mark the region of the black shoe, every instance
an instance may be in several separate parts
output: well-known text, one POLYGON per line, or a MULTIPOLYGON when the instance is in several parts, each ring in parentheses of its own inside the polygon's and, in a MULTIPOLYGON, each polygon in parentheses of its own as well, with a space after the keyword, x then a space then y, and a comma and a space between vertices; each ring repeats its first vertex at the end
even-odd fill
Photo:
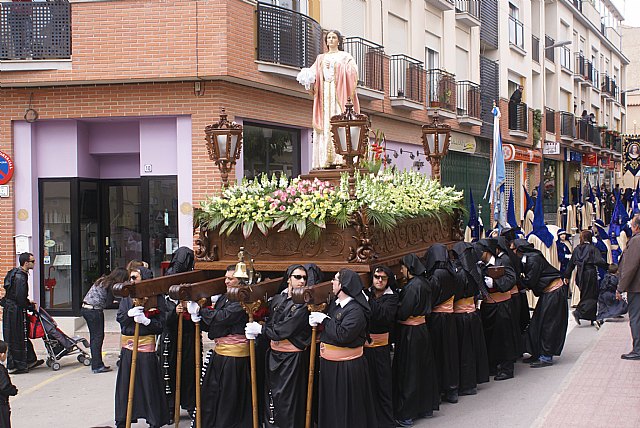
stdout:
POLYGON ((9 374, 24 374, 29 372, 29 370, 27 369, 13 369, 8 371, 9 374))
POLYGON ((531 368, 539 368, 551 366, 554 364, 551 362, 539 360, 540 361, 532 362, 530 365, 531 368))
POLYGON ((504 373, 498 373, 494 378, 495 381, 499 381, 506 380, 513 378, 514 376, 513 374, 509 374, 502 372, 504 373))
POLYGON ((419 415, 418 414, 418 418, 428 418, 433 417, 433 411, 430 411, 423 413, 419 415))
POLYGON ((458 403, 459 397, 458 391, 456 390, 452 391, 450 391, 446 393, 445 394, 445 401, 449 403, 454 404, 458 403))
POLYGON ((575 320, 578 325, 581 325, 580 319, 578 315, 575 310, 572 313, 573 316, 575 320))
POLYGON ((92 370, 93 373, 96 374, 108 372, 112 371, 111 367, 107 366, 100 367, 102 368, 92 370))
POLYGON ((476 395, 477 393, 477 389, 478 388, 474 387, 472 388, 471 388, 460 390, 459 395, 462 396, 476 395))
POLYGON ((39 359, 29 364, 28 368, 31 369, 35 368, 45 363, 43 359, 39 359))
POLYGON ((538 361, 538 357, 532 356, 531 356, 527 358, 522 360, 522 362, 526 364, 530 364, 535 362, 538 361))
POLYGON ((414 423, 412 419, 406 419, 404 420, 397 420, 395 421, 397 426, 400 427, 410 427, 414 425, 414 423))
POLYGON ((631 353, 623 354, 621 355, 621 359, 630 360, 640 360, 640 354, 638 354, 634 352, 629 352, 631 353))

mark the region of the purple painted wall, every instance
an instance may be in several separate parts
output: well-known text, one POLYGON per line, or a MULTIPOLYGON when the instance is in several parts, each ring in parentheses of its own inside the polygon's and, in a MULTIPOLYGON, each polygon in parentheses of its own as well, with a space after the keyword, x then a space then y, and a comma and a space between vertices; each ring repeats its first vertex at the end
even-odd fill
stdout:
POLYGON ((87 122, 89 129, 89 153, 96 155, 103 154, 126 153, 138 153, 140 150, 140 140, 139 121, 118 119, 116 118, 99 122, 95 121, 87 122))
POLYGON ((104 155, 99 156, 100 172, 99 179, 114 179, 139 178, 140 163, 139 154, 137 153, 127 153, 125 154, 104 155))
POLYGON ((176 145, 177 133, 176 117, 168 117, 166 118, 159 118, 141 119, 139 125, 139 151, 140 155, 139 170, 139 176, 150 175, 177 175, 177 147, 176 145), (152 172, 145 174, 144 167, 145 165, 151 165, 152 172))
POLYGON ((89 124, 82 122, 77 122, 77 167, 78 177, 89 178, 99 178, 100 174, 100 164, 97 158, 90 154, 90 135, 89 124))
POLYGON ((61 121, 53 120, 51 121, 41 121, 34 124, 34 132, 32 137, 35 142, 35 155, 40 159, 36 173, 36 177, 77 177, 77 129, 76 122, 72 120, 63 120, 61 121))

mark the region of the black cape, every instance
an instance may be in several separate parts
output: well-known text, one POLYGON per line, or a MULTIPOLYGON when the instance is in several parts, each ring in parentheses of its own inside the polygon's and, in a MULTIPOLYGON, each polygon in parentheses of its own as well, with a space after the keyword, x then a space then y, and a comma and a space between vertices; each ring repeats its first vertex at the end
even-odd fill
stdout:
POLYGON ((573 271, 577 266, 576 283, 580 291, 580 301, 574 313, 581 319, 595 321, 596 317, 598 293, 598 283, 596 267, 607 268, 608 264, 594 245, 590 243, 582 243, 575 248, 564 275, 569 280, 573 271))
POLYGON ((26 315, 27 309, 34 309, 31 303, 28 299, 28 274, 18 267, 15 272, 13 279, 5 292, 5 304, 3 310, 3 337, 8 346, 7 363, 7 370, 15 369, 26 370, 31 363, 35 362, 37 358, 32 343, 26 334, 28 327, 28 321, 26 315))

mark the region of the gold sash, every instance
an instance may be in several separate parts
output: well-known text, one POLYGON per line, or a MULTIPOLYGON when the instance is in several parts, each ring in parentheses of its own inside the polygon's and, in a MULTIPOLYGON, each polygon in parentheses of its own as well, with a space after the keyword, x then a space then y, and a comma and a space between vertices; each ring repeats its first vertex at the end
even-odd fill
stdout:
POLYGON ((371 343, 365 342, 364 346, 368 348, 371 348, 383 346, 387 346, 389 343, 389 333, 387 332, 385 333, 381 333, 377 334, 373 333, 370 334, 372 341, 371 343))
POLYGON ((410 316, 407 320, 403 320, 397 321, 401 324, 409 326, 416 326, 421 325, 426 323, 426 319, 424 315, 420 316, 410 316))
POLYGON ((327 360, 340 362, 341 361, 347 361, 359 358, 363 355, 363 348, 362 346, 354 348, 341 347, 321 342, 320 347, 320 353, 321 357, 327 360))
POLYGON ((454 313, 471 313, 476 311, 475 301, 473 297, 463 298, 458 300, 454 302, 454 313))
POLYGON ((214 340, 215 344, 214 352, 220 355, 230 357, 248 357, 250 353, 249 348, 249 343, 244 335, 230 335, 221 337, 214 340))
POLYGON ((273 339, 270 343, 270 346, 272 350, 280 352, 301 352, 302 350, 298 348, 289 341, 290 340, 284 339, 286 340, 277 341, 273 341, 273 339))
POLYGON ((564 285, 564 283, 562 279, 559 278, 555 280, 548 286, 543 290, 543 293, 550 293, 560 288, 564 285))
MULTIPOLYGON (((139 336, 138 341, 138 352, 155 352, 155 347, 156 341, 154 335, 147 335, 143 336, 139 336)), ((134 336, 121 335, 121 347, 133 351, 134 340, 134 336)))
POLYGON ((440 304, 433 308, 432 312, 437 313, 453 313, 454 311, 454 297, 452 296, 446 301, 440 304))

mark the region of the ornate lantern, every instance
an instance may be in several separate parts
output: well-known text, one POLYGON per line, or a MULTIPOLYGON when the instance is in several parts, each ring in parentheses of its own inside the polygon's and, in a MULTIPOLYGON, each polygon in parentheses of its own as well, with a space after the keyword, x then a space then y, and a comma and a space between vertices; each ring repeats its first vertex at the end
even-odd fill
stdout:
POLYGON ((424 152, 427 158, 432 165, 433 175, 436 180, 440 181, 440 166, 442 158, 447 154, 450 142, 451 129, 450 125, 437 122, 439 121, 437 111, 433 118, 433 122, 422 126, 422 141, 424 152))
POLYGON ((222 107, 219 122, 209 125, 205 128, 206 140, 206 145, 210 160, 214 161, 220 170, 224 187, 228 186, 228 173, 235 164, 237 159, 239 159, 242 147, 242 137, 243 129, 242 125, 227 120, 227 115, 222 107))
POLYGON ((344 113, 332 117, 330 121, 333 141, 336 153, 344 157, 346 161, 349 172, 349 192, 350 198, 354 199, 355 195, 354 158, 363 156, 366 152, 366 145, 368 141, 369 127, 369 120, 366 114, 358 114, 354 112, 352 103, 350 98, 346 102, 344 113))

